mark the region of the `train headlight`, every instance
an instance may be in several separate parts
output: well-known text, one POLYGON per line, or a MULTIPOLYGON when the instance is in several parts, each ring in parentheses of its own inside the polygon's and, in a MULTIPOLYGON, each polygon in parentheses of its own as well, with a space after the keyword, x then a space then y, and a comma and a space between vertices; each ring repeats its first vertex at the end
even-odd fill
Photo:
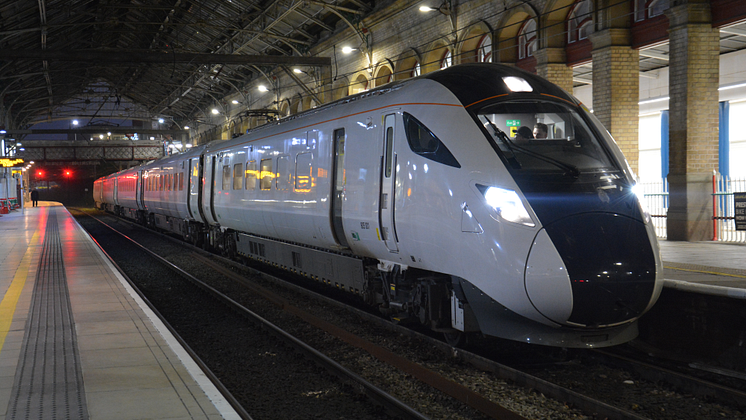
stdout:
POLYGON ((647 224, 651 221, 651 215, 649 209, 645 203, 645 199, 644 190, 643 186, 639 184, 632 185, 632 191, 637 198, 638 203, 643 219, 644 223, 647 224))
POLYGON ((483 194, 488 205, 494 209, 501 218, 509 222, 516 223, 531 227, 536 226, 517 193, 513 190, 496 187, 488 187, 477 184, 477 187, 483 194))

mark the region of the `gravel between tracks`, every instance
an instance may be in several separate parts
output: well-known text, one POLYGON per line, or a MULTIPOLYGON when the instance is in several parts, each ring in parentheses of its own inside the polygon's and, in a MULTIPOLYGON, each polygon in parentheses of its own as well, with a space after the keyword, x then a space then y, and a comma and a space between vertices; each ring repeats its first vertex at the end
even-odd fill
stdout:
MULTIPOLYGON (((182 246, 149 233, 134 229, 127 232, 130 236, 147 244, 152 249, 200 279, 209 279, 214 286, 331 357, 409 404, 422 413, 434 419, 480 419, 484 416, 458 403, 427 386, 373 358, 364 351, 351 347, 285 313, 231 281, 217 275, 189 255, 182 246)), ((362 321, 355 315, 343 310, 281 288, 254 275, 252 280, 282 295, 294 305, 436 371, 531 419, 580 419, 591 418, 559 401, 549 399, 538 393, 515 386, 490 374, 456 362, 444 354, 417 340, 410 340, 386 329, 376 327, 362 321)), ((534 374, 580 392, 593 395, 652 419, 746 419, 742 412, 676 393, 667 387, 639 381, 622 371, 614 370, 604 366, 581 366, 575 359, 534 370, 534 374)), ((205 344, 211 357, 219 366, 235 364, 238 359, 243 364, 249 364, 252 357, 259 361, 256 368, 231 379, 240 390, 243 383, 255 381, 262 375, 261 363, 272 363, 274 357, 263 354, 237 354, 232 350, 210 346, 214 339, 205 335, 205 344)), ((333 418, 329 417, 314 417, 304 408, 299 407, 289 410, 280 416, 271 415, 263 418, 333 418)), ((324 399, 336 398, 335 392, 319 388, 313 397, 324 399)), ((295 380, 301 376, 296 372, 288 372, 286 378, 269 379, 272 383, 295 380)), ((220 332, 214 335, 241 337, 242 330, 230 332, 220 332)), ((147 276, 148 268, 133 266, 147 276)), ((209 329, 208 323, 202 329, 209 329)), ((506 344, 497 340, 498 345, 506 344)))

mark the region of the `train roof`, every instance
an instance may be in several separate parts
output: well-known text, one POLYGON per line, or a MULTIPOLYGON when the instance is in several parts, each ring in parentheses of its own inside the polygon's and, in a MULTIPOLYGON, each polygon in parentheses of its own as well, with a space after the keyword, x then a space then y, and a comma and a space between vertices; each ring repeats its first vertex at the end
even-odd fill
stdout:
POLYGON ((519 94, 523 97, 528 98, 532 96, 546 98, 547 96, 560 99, 578 106, 579 101, 558 86, 535 74, 511 66, 489 63, 473 63, 453 66, 442 70, 426 74, 420 77, 438 82, 452 92, 467 109, 473 105, 488 103, 490 99, 502 98, 512 94, 519 94), (525 80, 532 90, 512 90, 505 81, 505 77, 515 77, 525 80))

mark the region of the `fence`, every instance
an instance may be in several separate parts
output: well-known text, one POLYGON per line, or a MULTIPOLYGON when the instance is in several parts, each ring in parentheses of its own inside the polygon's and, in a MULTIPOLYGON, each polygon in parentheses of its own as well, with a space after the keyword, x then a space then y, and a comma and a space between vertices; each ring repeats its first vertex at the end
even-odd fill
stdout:
POLYGON ((718 174, 713 174, 713 221, 714 235, 713 240, 717 241, 738 242, 746 242, 746 231, 737 231, 735 227, 735 223, 734 192, 746 192, 746 179, 732 179, 729 177, 718 174))
POLYGON ((667 179, 655 180, 657 181, 640 182, 644 193, 644 203, 651 215, 652 221, 657 237, 663 239, 667 238, 667 214, 669 203, 668 183, 667 179))
MULTIPOLYGON (((712 200, 713 240, 717 241, 746 243, 746 231, 736 231, 735 224, 734 192, 746 192, 746 179, 735 179, 715 173, 713 177, 712 200)), ((667 236, 667 214, 669 203, 669 188, 666 178, 661 180, 640 182, 644 193, 644 202, 651 214, 657 237, 665 240, 667 236)))

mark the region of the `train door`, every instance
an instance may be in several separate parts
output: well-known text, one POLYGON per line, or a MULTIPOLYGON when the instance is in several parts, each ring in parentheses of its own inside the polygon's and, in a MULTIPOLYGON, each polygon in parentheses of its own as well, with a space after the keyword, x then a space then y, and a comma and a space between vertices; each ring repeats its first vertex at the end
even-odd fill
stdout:
POLYGON ((344 200, 345 188, 346 183, 344 162, 345 152, 345 128, 335 129, 333 136, 333 163, 332 178, 331 182, 332 186, 332 203, 331 208, 332 232, 337 243, 344 247, 349 247, 345 235, 342 218, 342 208, 344 200))
POLYGON ((212 224, 218 223, 218 220, 215 211, 214 201, 215 197, 216 182, 216 176, 217 156, 213 155, 214 156, 205 157, 203 161, 203 174, 204 178, 201 198, 202 202, 201 208, 203 216, 210 216, 210 218, 205 217, 205 221, 212 224))
POLYGON ((145 180, 143 177, 143 170, 139 170, 137 173, 135 197, 136 202, 138 210, 145 210, 144 197, 144 184, 145 180))
POLYGON ((113 192, 114 202, 115 206, 119 206, 119 197, 118 190, 119 178, 118 176, 114 178, 113 188, 113 192))
POLYGON ((202 191, 200 182, 202 178, 202 167, 201 162, 202 156, 189 159, 187 183, 188 196, 187 201, 187 209, 190 216, 196 220, 205 220, 202 210, 202 191))
POLYGON ((396 114, 388 114, 383 117, 383 154, 381 160, 381 180, 380 184, 381 188, 379 202, 379 216, 380 234, 390 252, 394 253, 398 252, 398 239, 396 235, 395 218, 396 165, 395 140, 395 130, 396 114))

